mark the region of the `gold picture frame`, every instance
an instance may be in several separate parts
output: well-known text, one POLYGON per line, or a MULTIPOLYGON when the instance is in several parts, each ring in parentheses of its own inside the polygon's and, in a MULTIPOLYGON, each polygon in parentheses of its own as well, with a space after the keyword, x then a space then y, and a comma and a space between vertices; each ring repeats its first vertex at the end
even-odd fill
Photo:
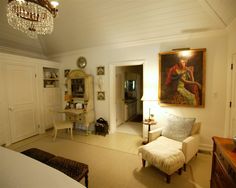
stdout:
POLYGON ((167 52, 163 52, 159 53, 159 84, 158 101, 161 106, 175 106, 198 107, 205 107, 205 74, 206 48, 201 49, 182 50, 178 50, 167 52))

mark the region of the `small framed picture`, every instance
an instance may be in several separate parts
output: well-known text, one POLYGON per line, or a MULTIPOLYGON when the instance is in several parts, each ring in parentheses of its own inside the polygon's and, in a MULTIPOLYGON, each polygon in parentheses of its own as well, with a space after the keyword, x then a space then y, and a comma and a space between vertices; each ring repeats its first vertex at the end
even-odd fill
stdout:
POLYGON ((104 75, 105 73, 105 67, 104 66, 100 66, 98 67, 97 68, 97 75, 104 75))
POLYGON ((105 92, 104 91, 100 91, 98 92, 97 93, 97 99, 100 100, 105 100, 105 92))
POLYGON ((64 72, 64 76, 65 78, 69 75, 70 69, 65 69, 64 72))

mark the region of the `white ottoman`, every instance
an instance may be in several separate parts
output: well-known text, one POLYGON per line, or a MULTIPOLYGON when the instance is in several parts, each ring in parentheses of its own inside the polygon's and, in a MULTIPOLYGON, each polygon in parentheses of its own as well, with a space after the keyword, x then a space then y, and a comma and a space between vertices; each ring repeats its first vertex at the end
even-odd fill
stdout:
POLYGON ((178 170, 180 174, 185 161, 185 157, 182 151, 175 146, 172 147, 167 145, 164 137, 162 141, 159 140, 163 138, 158 138, 158 143, 157 141, 153 141, 139 148, 139 153, 141 153, 143 162, 143 166, 145 167, 145 161, 147 161, 162 171, 167 175, 167 183, 170 183, 170 178, 173 173, 178 170))

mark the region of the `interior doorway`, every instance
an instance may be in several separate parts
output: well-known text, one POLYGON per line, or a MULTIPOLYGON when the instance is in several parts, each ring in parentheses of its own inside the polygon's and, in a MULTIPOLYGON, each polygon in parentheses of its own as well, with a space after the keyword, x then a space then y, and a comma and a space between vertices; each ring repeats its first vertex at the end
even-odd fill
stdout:
POLYGON ((134 65, 130 66, 122 66, 116 67, 116 118, 117 132, 121 132, 125 133, 138 135, 142 135, 142 128, 143 112, 142 114, 143 105, 141 99, 143 92, 142 87, 143 89, 143 65, 134 65))
POLYGON ((128 61, 126 62, 119 63, 110 66, 110 84, 111 88, 110 99, 110 118, 111 132, 121 132, 138 135, 142 136, 142 132, 143 108, 141 99, 143 92, 143 65, 144 61, 128 61), (114 83, 115 87, 112 87, 112 83, 114 83))

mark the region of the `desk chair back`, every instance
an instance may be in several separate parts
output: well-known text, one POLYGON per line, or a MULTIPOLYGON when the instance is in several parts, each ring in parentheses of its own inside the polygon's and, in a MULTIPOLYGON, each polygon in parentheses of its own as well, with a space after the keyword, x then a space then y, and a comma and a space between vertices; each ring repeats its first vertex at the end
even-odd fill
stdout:
POLYGON ((73 138, 73 122, 72 122, 68 120, 64 120, 63 121, 62 116, 64 112, 51 111, 52 113, 53 122, 54 130, 54 135, 53 140, 55 141, 57 135, 57 131, 62 129, 66 129, 70 130, 71 138, 72 140, 73 138))

